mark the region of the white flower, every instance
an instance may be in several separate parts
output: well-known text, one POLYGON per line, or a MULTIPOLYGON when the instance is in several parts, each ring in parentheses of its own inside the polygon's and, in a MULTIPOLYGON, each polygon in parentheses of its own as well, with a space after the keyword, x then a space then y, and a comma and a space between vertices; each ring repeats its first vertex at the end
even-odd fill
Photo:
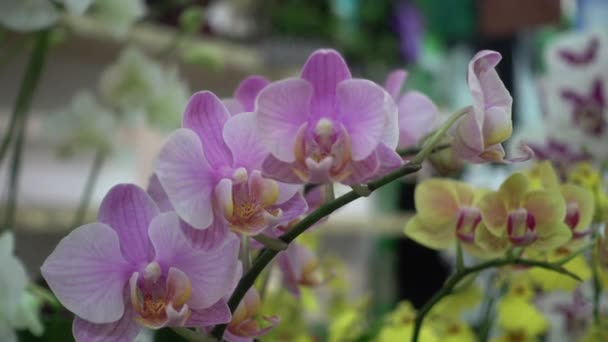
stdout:
POLYGON ((115 130, 116 125, 114 113, 100 105, 92 94, 86 91, 80 91, 72 97, 72 102, 65 108, 49 115, 47 123, 48 129, 43 130, 49 133, 49 138, 58 144, 61 154, 72 154, 75 150, 88 148, 95 149, 101 148, 107 151, 111 150, 112 144, 112 134, 115 130))
POLYGON ((134 117, 141 114, 145 115, 148 123, 164 128, 178 128, 180 117, 188 97, 189 91, 186 85, 180 80, 176 70, 171 68, 166 68, 146 55, 141 51, 133 47, 128 47, 121 55, 119 60, 105 70, 102 75, 99 85, 101 95, 104 101, 117 108, 127 121, 135 121, 134 117))
POLYGON ((92 16, 104 25, 108 32, 117 38, 123 38, 129 31, 132 25, 144 16, 146 12, 145 2, 142 0, 97 0, 94 5, 92 16))
POLYGON ((47 0, 2 0, 0 3, 0 24, 10 29, 17 31, 32 31, 42 29, 50 26, 56 22, 60 16, 60 12, 56 4, 63 5, 69 14, 74 15, 83 15, 93 0, 57 0, 53 1, 47 0))
POLYGON ((43 331, 43 327, 38 317, 38 313, 40 304, 37 299, 30 295, 26 291, 27 281, 27 277, 25 269, 22 263, 13 255, 14 245, 14 238, 11 232, 6 232, 0 236, 0 334, 3 338, 2 341, 16 342, 17 338, 14 329, 28 328, 34 335, 41 335, 43 331))

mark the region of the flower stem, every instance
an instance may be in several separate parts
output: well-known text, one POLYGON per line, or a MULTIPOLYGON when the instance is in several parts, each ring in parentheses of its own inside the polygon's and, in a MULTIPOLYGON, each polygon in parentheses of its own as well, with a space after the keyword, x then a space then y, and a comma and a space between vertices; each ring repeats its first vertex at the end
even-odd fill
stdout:
MULTIPOLYGON (((288 231, 278 238, 288 244, 313 225, 336 210, 361 197, 356 191, 352 190, 343 195, 325 203, 303 219, 288 231)), ((257 278, 279 252, 269 249, 263 249, 254 260, 251 268, 244 274, 230 298, 228 304, 233 313, 245 294, 254 283, 257 278)), ((404 176, 409 174, 414 173, 420 169, 420 164, 409 163, 388 174, 366 184, 371 192, 404 176)), ((215 327, 211 334, 221 342, 227 324, 223 324, 215 327)))
POLYGON ((81 196, 80 203, 71 226, 73 228, 77 227, 83 224, 86 217, 86 215, 90 202, 101 168, 102 167, 106 157, 105 148, 101 147, 96 150, 93 162, 87 178, 83 192, 81 196))
MULTIPOLYGON (((421 151, 421 146, 414 146, 408 148, 397 150, 397 152, 400 156, 405 157, 411 156, 415 155, 421 151)), ((430 154, 434 153, 439 152, 452 146, 451 145, 450 143, 443 143, 445 144, 440 144, 436 146, 432 150, 430 154)))
POLYGON ((593 285, 593 304, 592 308, 593 316, 593 321, 596 326, 599 326, 600 322, 600 313, 599 311, 601 298, 602 288, 601 279, 600 281, 598 266, 598 250, 594 248, 592 251, 592 258, 591 262, 593 285))
POLYGON ((19 176, 23 146, 24 144, 28 117, 33 97, 39 81, 46 59, 50 40, 51 30, 47 29, 39 32, 24 75, 10 120, 7 132, 4 137, 0 147, 0 163, 1 163, 12 141, 15 134, 15 144, 9 176, 9 188, 5 214, 4 227, 10 229, 14 226, 15 222, 19 176))
POLYGON ((240 260, 241 261, 243 268, 243 272, 247 272, 251 266, 250 245, 250 237, 242 233, 241 238, 240 260))
POLYGON ((450 127, 461 117, 467 114, 471 110, 471 106, 467 106, 453 113, 435 132, 424 144, 422 148, 416 155, 412 161, 412 163, 419 164, 434 150, 436 145, 440 142, 450 127))
POLYGON ((264 248, 271 249, 277 251, 282 251, 287 249, 288 245, 283 241, 279 239, 276 239, 267 235, 266 235, 262 233, 253 236, 251 237, 266 247, 264 248))
POLYGON ((456 247, 456 253, 457 251, 456 260, 456 268, 457 272, 458 272, 462 271, 465 267, 464 263, 464 259, 462 247, 460 243, 461 242, 457 242, 456 247))
POLYGON ((193 342, 210 342, 215 341, 215 339, 204 335, 199 333, 196 331, 183 327, 172 327, 171 329, 177 334, 182 337, 188 341, 193 342))
POLYGON ((510 265, 521 265, 533 267, 538 267, 557 272, 571 277, 581 282, 580 277, 558 265, 540 261, 516 258, 515 259, 505 258, 503 259, 497 259, 489 261, 470 267, 466 267, 452 275, 443 286, 419 311, 416 317, 411 342, 417 342, 419 337, 420 331, 424 318, 439 301, 453 292, 455 286, 466 276, 480 272, 486 269, 510 265))

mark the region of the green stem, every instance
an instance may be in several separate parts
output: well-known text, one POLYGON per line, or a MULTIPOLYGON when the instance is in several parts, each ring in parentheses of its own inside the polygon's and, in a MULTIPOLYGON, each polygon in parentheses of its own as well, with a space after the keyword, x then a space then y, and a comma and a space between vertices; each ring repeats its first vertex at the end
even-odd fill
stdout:
POLYGON ((204 335, 193 330, 187 328, 181 327, 172 327, 171 329, 177 334, 182 337, 188 341, 193 342, 211 342, 215 341, 215 339, 204 335))
POLYGON ((325 200, 326 202, 333 201, 335 198, 334 184, 333 183, 329 183, 324 186, 325 196, 325 200))
MULTIPOLYGON (((419 146, 415 146, 407 148, 398 150, 397 151, 397 152, 400 156, 405 157, 411 156, 415 155, 420 152, 422 148, 419 146)), ((450 147, 452 145, 449 143, 443 143, 445 144, 440 144, 436 146, 433 150, 432 148, 431 154, 434 153, 441 151, 450 147)))
POLYGON ((532 267, 538 267, 557 272, 571 277, 581 282, 580 277, 558 265, 534 260, 520 259, 519 258, 513 259, 506 258, 504 259, 497 259, 489 261, 473 266, 464 268, 450 277, 444 285, 419 311, 416 317, 411 342, 417 342, 419 337, 420 331, 424 318, 439 301, 452 293, 455 286, 466 276, 480 272, 486 269, 510 265, 520 265, 532 267))
MULTIPOLYGON (((303 219, 288 231, 278 238, 288 244, 313 225, 336 210, 361 197, 357 192, 353 190, 324 204, 303 219)), ((263 249, 258 255, 254 261, 251 268, 244 274, 230 298, 228 304, 233 313, 234 311, 246 293, 253 284, 259 275, 278 253, 278 251, 267 249, 263 249)), ((388 174, 366 184, 371 192, 404 176, 416 172, 421 168, 420 164, 415 164, 409 163, 388 174)), ((212 332, 212 336, 216 337, 220 342, 226 328, 226 323, 215 327, 212 332)))
POLYGON ((458 241, 456 247, 457 254, 456 257, 456 268, 457 272, 458 272, 462 271, 465 267, 464 262, 463 250, 461 245, 458 241))
POLYGON ((13 227, 15 223, 19 175, 21 164, 22 152, 25 139, 28 115, 30 111, 33 96, 37 87, 45 62, 48 50, 51 30, 40 31, 37 35, 36 42, 26 69, 12 114, 7 132, 0 146, 0 162, 1 164, 15 133, 15 144, 9 176, 9 188, 4 225, 8 229, 13 227))
POLYGON ((287 249, 288 245, 283 241, 279 239, 276 239, 267 235, 266 235, 262 233, 259 234, 251 237, 254 239, 263 245, 264 245, 265 248, 270 249, 277 251, 282 251, 287 249))
POLYGON ((93 193, 101 168, 102 167, 106 157, 105 148, 101 147, 96 150, 93 162, 87 178, 83 192, 81 196, 80 203, 71 226, 73 229, 83 224, 86 217, 87 212, 93 193))
POLYGON ((417 164, 421 163, 434 150, 436 145, 440 142, 450 127, 459 119, 470 111, 472 107, 468 106, 456 112, 451 115, 435 132, 424 144, 422 148, 416 155, 412 161, 412 163, 417 164))
POLYGON ((251 266, 250 249, 250 240, 249 236, 243 234, 241 237, 240 262, 241 261, 243 268, 243 272, 247 272, 251 266))
POLYGON ((60 303, 53 293, 49 290, 35 283, 29 283, 27 288, 30 293, 35 296, 39 298, 56 309, 62 308, 60 303))

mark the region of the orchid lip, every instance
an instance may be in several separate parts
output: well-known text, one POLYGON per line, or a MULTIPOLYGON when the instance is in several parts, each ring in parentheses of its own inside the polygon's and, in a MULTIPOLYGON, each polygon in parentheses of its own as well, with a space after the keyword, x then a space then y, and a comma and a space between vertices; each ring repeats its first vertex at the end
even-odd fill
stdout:
POLYGON ((459 240, 463 242, 470 243, 474 243, 475 231, 477 227, 481 221, 481 214, 479 209, 470 207, 467 207, 459 209, 456 224, 456 235, 459 240))
POLYGON ((538 237, 536 231, 536 221, 533 215, 529 214, 526 209, 520 208, 510 212, 508 216, 507 225, 507 231, 510 242, 517 246, 526 246, 536 241, 538 237))

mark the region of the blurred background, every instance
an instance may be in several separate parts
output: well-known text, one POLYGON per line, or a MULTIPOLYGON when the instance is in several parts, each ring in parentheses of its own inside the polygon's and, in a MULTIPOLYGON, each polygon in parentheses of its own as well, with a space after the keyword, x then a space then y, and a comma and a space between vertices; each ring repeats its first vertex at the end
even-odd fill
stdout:
MULTIPOLYGON (((608 30, 608 0, 177 0, 96 0, 83 16, 63 15, 52 32, 51 47, 24 131, 23 144, 15 154, 10 148, 0 167, 1 224, 12 227, 17 235, 16 254, 23 260, 32 278, 38 279, 38 268, 60 239, 78 223, 94 220, 97 206, 109 188, 117 183, 133 182, 146 187, 156 153, 170 131, 180 126, 181 115, 188 97, 197 90, 211 90, 220 97, 231 97, 240 80, 251 74, 259 74, 274 80, 296 74, 310 53, 318 48, 333 47, 343 54, 355 76, 369 78, 381 84, 392 69, 403 68, 409 72, 405 89, 415 89, 428 95, 445 114, 471 103, 466 81, 467 64, 475 52, 483 48, 497 50, 504 56, 498 71, 514 98, 514 121, 516 136, 525 136, 541 143, 546 137, 547 102, 548 52, 553 43, 569 36, 578 54, 593 53, 593 45, 587 41, 590 34, 605 35, 608 30), (15 162, 21 170, 15 175, 15 162)), ((403 226, 413 209, 413 191, 417 179, 412 178, 389 187, 338 212, 310 237, 325 260, 342 260, 347 301, 369 299, 365 304, 371 315, 379 315, 392 309, 397 301, 407 298, 419 307, 439 288, 450 270, 448 258, 404 238, 403 226)), ((32 34, 4 28, 0 32, 0 132, 4 135, 11 130, 10 121, 34 39, 32 34)), ((421 177, 440 174, 466 178, 478 185, 497 186, 507 173, 499 165, 465 169, 448 154, 442 154, 423 170, 421 177)), ((608 149, 608 141, 605 135, 596 137, 598 143, 608 149)))

